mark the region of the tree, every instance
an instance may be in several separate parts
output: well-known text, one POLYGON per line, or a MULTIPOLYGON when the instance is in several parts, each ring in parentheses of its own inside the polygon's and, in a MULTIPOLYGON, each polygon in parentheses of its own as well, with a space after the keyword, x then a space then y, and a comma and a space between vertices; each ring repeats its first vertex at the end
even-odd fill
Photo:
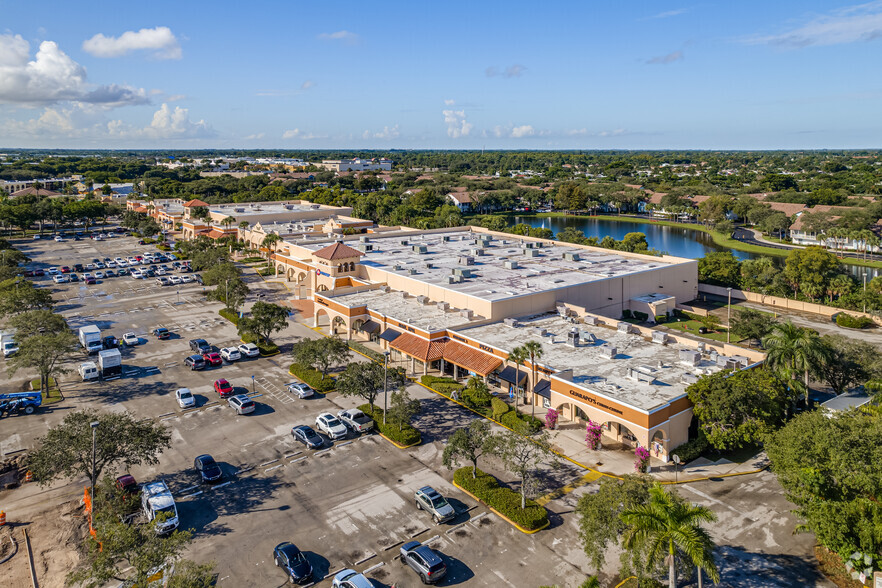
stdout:
POLYGON ((262 246, 268 249, 267 256, 268 260, 272 251, 273 252, 278 243, 282 242, 282 239, 278 234, 274 233, 266 234, 262 241, 262 246))
POLYGON ((37 481, 44 485, 60 477, 71 478, 81 476, 92 477, 92 430, 90 423, 97 421, 98 425, 95 432, 96 446, 95 475, 98 480, 104 470, 122 466, 127 469, 140 464, 157 465, 159 453, 170 446, 171 433, 163 425, 147 420, 139 420, 126 413, 100 413, 94 410, 82 410, 67 415, 62 422, 49 430, 46 435, 38 440, 37 447, 29 456, 28 463, 37 481))
POLYGON ((763 312, 748 308, 740 308, 735 311, 730 327, 730 330, 742 339, 747 339, 750 345, 754 340, 761 341, 772 329, 776 321, 763 312))
POLYGON ((687 387, 687 394, 693 405, 693 412, 709 442, 718 449, 735 449, 761 442, 767 434, 776 429, 784 421, 787 409, 793 397, 787 386, 771 370, 756 368, 733 373, 726 371, 701 377, 698 382, 687 387))
POLYGON ((716 516, 707 507, 689 504, 676 498, 656 482, 649 490, 649 500, 647 504, 621 512, 621 520, 630 527, 626 531, 623 543, 626 548, 630 549, 637 545, 647 546, 647 554, 649 562, 656 562, 666 558, 669 570, 669 588, 676 588, 676 559, 679 551, 683 552, 699 570, 705 570, 714 582, 719 582, 720 576, 713 558, 714 542, 700 524, 716 521, 716 516), (667 558, 662 557, 667 550, 667 558))
POLYGON ((826 349, 816 331, 795 326, 789 321, 775 325, 767 336, 763 338, 762 345, 767 350, 766 365, 775 371, 781 378, 786 380, 795 379, 801 371, 804 376, 804 390, 807 407, 809 403, 809 374, 815 364, 822 362, 825 358, 826 349))
POLYGON ((288 310, 281 306, 275 304, 259 301, 254 303, 251 309, 251 317, 244 317, 239 319, 238 328, 240 334, 247 332, 253 333, 262 341, 269 341, 272 333, 283 330, 288 325, 288 310))
POLYGON ((20 340, 19 351, 7 359, 7 370, 10 375, 14 374, 23 368, 36 370, 40 377, 40 390, 44 396, 49 393, 49 377, 68 371, 61 366, 74 355, 78 348, 76 338, 68 329, 61 332, 33 334, 20 340))
MULTIPOLYGON (((344 371, 338 376, 336 388, 343 396, 354 396, 361 397, 373 407, 376 399, 384 389, 384 377, 386 370, 384 366, 373 362, 355 362, 348 365, 344 371)), ((389 379, 385 386, 386 390, 395 389, 405 384, 406 380, 399 369, 388 370, 389 379)))
POLYGON ((537 383, 537 360, 543 356, 544 352, 541 343, 535 340, 531 340, 523 344, 523 348, 526 354, 530 359, 532 373, 531 400, 531 415, 534 415, 535 405, 535 390, 537 383))
POLYGON ((698 269, 699 281, 721 286, 732 287, 739 287, 740 271, 741 262, 737 259, 731 251, 707 253, 704 257, 698 260, 698 269))
POLYGON ((818 291, 822 292, 826 291, 828 282, 832 277, 841 273, 841 266, 838 259, 831 253, 820 247, 813 246, 794 250, 786 258, 784 274, 794 291, 801 290, 812 298, 817 297, 818 291))
POLYGON ((220 221, 220 224, 224 226, 225 228, 229 228, 231 226, 236 223, 236 219, 234 217, 228 216, 226 217, 220 221))
POLYGON ((405 425, 409 425, 411 421, 421 410, 421 404, 419 400, 411 397, 405 385, 401 384, 396 390, 392 392, 389 402, 388 413, 384 416, 401 431, 405 425))
POLYGON ((506 431, 494 437, 494 447, 493 451, 502 461, 507 471, 517 476, 520 481, 521 509, 526 508, 526 498, 535 490, 536 482, 535 473, 539 465, 551 459, 553 465, 557 465, 556 458, 551 449, 547 434, 543 432, 534 436, 529 436, 529 426, 524 422, 522 428, 516 432, 506 431))
POLYGON ((840 394, 855 386, 862 384, 868 380, 877 378, 882 375, 882 360, 880 360, 878 348, 872 344, 837 335, 825 335, 820 339, 826 350, 821 355, 823 360, 813 364, 813 372, 826 382, 836 394, 840 394))
POLYGON ((213 588, 216 584, 217 575, 214 570, 214 564, 211 562, 204 564, 198 564, 189 560, 180 560, 175 565, 174 573, 165 588, 213 588))
POLYGON ((457 429, 448 439, 443 452, 443 464, 449 469, 458 465, 461 460, 465 460, 471 462, 473 466, 473 479, 476 478, 477 467, 479 458, 492 449, 490 441, 491 433, 489 423, 482 419, 471 421, 468 426, 457 429))
POLYGON ((808 411, 799 415, 770 437, 765 445, 772 467, 789 500, 797 506, 795 513, 805 523, 798 528, 814 533, 819 543, 847 559, 855 552, 876 554, 875 568, 879 568, 882 551, 882 504, 877 500, 882 494, 882 422, 878 411, 852 410, 830 416, 821 411, 808 411))
POLYGON ((7 316, 36 309, 51 309, 54 303, 51 293, 48 289, 38 288, 31 281, 24 278, 16 277, 0 283, 0 316, 7 316))
POLYGON ((210 268, 203 273, 203 283, 207 286, 217 286, 214 290, 208 292, 207 297, 224 303, 227 309, 233 311, 243 304, 250 290, 247 284, 241 278, 241 272, 235 264, 225 261, 210 268))
POLYGON ((520 368, 524 363, 528 355, 527 352, 523 346, 517 346, 509 352, 507 359, 515 364, 516 370, 516 381, 514 385, 515 391, 515 403, 517 403, 517 398, 521 395, 519 394, 520 382, 520 368))
POLYGON ((68 331, 68 326, 63 317, 50 311, 51 310, 32 310, 23 312, 14 316, 9 319, 9 326, 15 330, 16 336, 20 341, 41 334, 56 334, 68 331))

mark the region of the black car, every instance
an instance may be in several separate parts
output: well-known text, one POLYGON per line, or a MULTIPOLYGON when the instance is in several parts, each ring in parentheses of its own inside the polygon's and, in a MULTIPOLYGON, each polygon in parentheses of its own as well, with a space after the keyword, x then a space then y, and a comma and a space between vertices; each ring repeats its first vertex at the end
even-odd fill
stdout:
POLYGON ((304 425, 292 427, 292 435, 294 439, 303 443, 311 449, 317 449, 323 446, 324 442, 323 438, 316 433, 311 427, 304 425))
POLYGON ((187 357, 183 362, 192 370, 201 370, 206 367, 206 363, 201 355, 193 355, 187 357))
POLYGON ((292 582, 300 584, 305 583, 312 577, 313 570, 311 565, 301 551, 293 544, 289 542, 285 542, 276 546, 273 551, 275 565, 283 568, 292 582))
POLYGON ((153 334, 160 340, 169 339, 171 333, 167 328, 161 327, 153 330, 153 334))
POLYGON ((72 282, 79 282, 80 278, 79 277, 76 273, 71 273, 68 277, 69 281, 72 282))
POLYGON ((109 278, 116 277, 116 273, 112 269, 108 269, 104 271, 105 278, 109 278))
POLYGON ((190 349, 195 352, 200 354, 207 353, 211 351, 211 347, 208 342, 203 339, 194 339, 189 342, 190 349))
POLYGON ((419 541, 411 541, 401 546, 400 551, 401 563, 407 565, 420 575, 421 579, 424 584, 433 584, 441 580, 446 573, 446 565, 439 555, 429 547, 420 543, 419 541))
POLYGON ((114 336, 110 335, 103 338, 102 343, 103 349, 107 350, 110 349, 115 349, 120 347, 120 341, 114 336))
POLYGON ((220 480, 223 476, 223 472, 211 455, 205 454, 197 457, 194 461, 194 467, 200 475, 203 482, 215 482, 220 480))
POLYGON ((82 273, 84 271, 84 267, 83 264, 78 263, 73 265, 73 271, 82 273))

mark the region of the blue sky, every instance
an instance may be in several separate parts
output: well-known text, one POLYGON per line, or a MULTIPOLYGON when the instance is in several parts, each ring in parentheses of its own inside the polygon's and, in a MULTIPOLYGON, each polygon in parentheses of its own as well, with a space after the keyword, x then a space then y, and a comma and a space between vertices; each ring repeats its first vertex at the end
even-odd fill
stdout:
POLYGON ((681 149, 867 148, 880 147, 882 83, 878 75, 882 43, 882 4, 814 1, 576 2, 268 2, 28 2, 0 0, 0 147, 186 148, 191 147, 296 148, 681 149))

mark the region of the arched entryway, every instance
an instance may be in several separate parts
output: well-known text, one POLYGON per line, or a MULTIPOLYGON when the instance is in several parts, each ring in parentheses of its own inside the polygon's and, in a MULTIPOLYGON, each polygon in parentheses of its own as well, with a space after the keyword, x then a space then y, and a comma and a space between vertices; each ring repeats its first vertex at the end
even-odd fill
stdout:
POLYGON ((669 439, 664 430, 658 428, 655 432, 649 444, 649 448, 651 456, 662 460, 666 462, 668 461, 668 443, 669 439))
POLYGON ((335 316, 331 323, 331 335, 339 335, 344 337, 348 339, 349 337, 348 329, 345 320, 339 316, 335 316))
POLYGON ((621 444, 625 448, 636 448, 639 443, 637 435, 626 425, 615 421, 607 421, 602 424, 604 436, 621 444))
POLYGON ((315 313, 315 327, 320 328, 330 328, 331 322, 330 316, 327 311, 323 308, 319 307, 315 313))

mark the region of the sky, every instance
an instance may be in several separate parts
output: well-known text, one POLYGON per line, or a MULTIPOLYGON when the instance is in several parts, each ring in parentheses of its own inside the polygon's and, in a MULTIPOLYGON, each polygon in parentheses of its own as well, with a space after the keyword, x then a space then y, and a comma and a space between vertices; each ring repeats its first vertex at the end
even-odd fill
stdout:
POLYGON ((805 0, 643 2, 584 0, 565 2, 480 1, 408 2, 225 1, 71 2, 0 0, 0 148, 535 149, 829 149, 882 147, 882 78, 878 75, 882 47, 882 1, 863 3, 805 0))

